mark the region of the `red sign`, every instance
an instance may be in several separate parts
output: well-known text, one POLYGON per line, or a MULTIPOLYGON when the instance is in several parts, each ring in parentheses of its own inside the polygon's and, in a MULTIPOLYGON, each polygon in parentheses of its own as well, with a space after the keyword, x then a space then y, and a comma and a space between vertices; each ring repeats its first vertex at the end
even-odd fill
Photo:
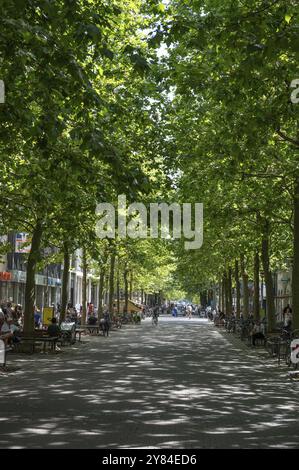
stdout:
POLYGON ((12 274, 8 272, 0 272, 0 281, 10 281, 12 278, 12 274))

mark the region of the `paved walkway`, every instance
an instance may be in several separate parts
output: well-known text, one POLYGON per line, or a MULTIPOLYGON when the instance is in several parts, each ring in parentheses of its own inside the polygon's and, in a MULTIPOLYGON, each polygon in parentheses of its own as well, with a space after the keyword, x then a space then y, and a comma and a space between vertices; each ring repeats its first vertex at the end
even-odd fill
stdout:
POLYGON ((211 324, 204 320, 179 318, 162 318, 156 328, 147 319, 141 325, 129 326, 115 332, 109 338, 95 337, 84 344, 56 355, 20 356, 13 362, 21 368, 6 376, 0 375, 0 448, 213 448, 299 448, 299 383, 288 381, 286 368, 256 352, 249 349, 225 332, 221 333, 211 324))

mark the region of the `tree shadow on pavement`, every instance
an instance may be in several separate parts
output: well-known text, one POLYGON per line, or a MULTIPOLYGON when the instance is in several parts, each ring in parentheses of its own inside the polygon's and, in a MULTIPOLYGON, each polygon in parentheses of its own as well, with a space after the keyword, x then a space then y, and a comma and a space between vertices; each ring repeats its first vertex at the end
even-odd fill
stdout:
POLYGON ((18 357, 18 365, 21 369, 6 377, 0 377, 0 388, 3 399, 0 408, 0 448, 236 448, 299 448, 299 434, 298 385, 288 382, 286 369, 278 368, 272 361, 259 358, 254 351, 244 349, 222 335, 210 323, 181 321, 161 321, 155 329, 147 320, 137 327, 123 328, 121 334, 113 335, 104 341, 94 337, 85 348, 61 355, 25 358, 18 357))

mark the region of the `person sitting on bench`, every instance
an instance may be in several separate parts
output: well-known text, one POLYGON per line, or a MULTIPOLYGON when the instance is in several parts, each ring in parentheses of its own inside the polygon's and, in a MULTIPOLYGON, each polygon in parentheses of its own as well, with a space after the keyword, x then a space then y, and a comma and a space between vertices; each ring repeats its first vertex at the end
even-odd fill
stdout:
POLYGON ((10 326, 9 322, 6 317, 0 319, 0 337, 4 342, 6 346, 9 344, 11 344, 13 336, 13 330, 12 332, 10 326))
POLYGON ((57 321, 55 317, 53 317, 51 321, 51 323, 48 327, 47 331, 49 336, 52 337, 56 337, 61 335, 61 330, 59 326, 58 324, 57 326, 57 321))
POLYGON ((89 315, 88 322, 87 321, 88 325, 96 325, 97 321, 96 317, 95 317, 92 313, 90 317, 89 315))

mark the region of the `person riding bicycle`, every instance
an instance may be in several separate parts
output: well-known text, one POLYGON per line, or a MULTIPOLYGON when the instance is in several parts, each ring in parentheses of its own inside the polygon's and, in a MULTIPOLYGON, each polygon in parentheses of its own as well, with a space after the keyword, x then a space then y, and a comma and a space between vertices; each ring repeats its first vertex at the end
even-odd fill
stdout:
POLYGON ((159 311, 159 307, 156 307, 153 309, 152 318, 153 323, 157 323, 156 324, 158 323, 159 311))

